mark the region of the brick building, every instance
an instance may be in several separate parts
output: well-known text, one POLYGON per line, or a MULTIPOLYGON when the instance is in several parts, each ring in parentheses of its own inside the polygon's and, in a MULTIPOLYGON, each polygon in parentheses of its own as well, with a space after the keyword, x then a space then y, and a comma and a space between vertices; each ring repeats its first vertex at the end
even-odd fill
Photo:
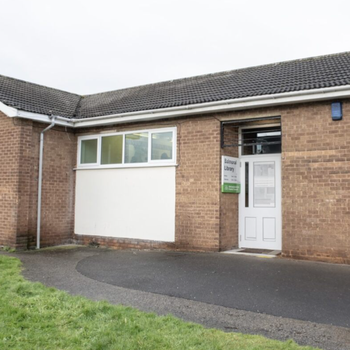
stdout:
POLYGON ((157 248, 213 251, 228 250, 236 247, 260 249, 281 250, 283 256, 346 263, 350 262, 350 53, 337 54, 231 71, 85 96, 81 96, 6 77, 0 75, 0 151, 3 162, 0 171, 0 245, 24 248, 79 242, 86 244, 93 242, 119 248, 157 248), (222 172, 236 176, 234 190, 226 192, 222 182, 222 172), (42 141, 44 161, 40 162, 40 135, 45 135, 42 141), (41 162, 42 180, 38 177, 41 162), (39 182, 43 187, 38 196, 39 182), (42 133, 49 124, 50 129, 42 133))

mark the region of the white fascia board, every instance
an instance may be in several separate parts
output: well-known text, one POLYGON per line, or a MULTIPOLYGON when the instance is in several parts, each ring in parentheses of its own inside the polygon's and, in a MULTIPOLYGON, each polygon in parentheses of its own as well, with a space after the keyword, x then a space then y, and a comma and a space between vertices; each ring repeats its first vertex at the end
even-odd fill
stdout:
MULTIPOLYGON (((50 116, 42 114, 35 113, 18 110, 16 117, 27 119, 44 123, 48 123, 51 124, 52 122, 52 116, 50 116)), ((70 127, 74 127, 74 123, 73 120, 66 118, 58 116, 55 116, 55 125, 70 127)))
MULTIPOLYGON (((52 116, 41 114, 23 111, 12 107, 10 107, 1 102, 0 103, 0 111, 4 113, 6 115, 11 118, 21 118, 28 119, 39 122, 51 124, 52 122, 52 116)), ((55 121, 55 125, 65 126, 68 127, 74 127, 74 122, 71 120, 67 118, 56 116, 55 121)))
POLYGON ((0 111, 2 112, 9 117, 16 117, 18 112, 16 108, 10 107, 1 102, 0 103, 0 111))
POLYGON ((145 111, 118 114, 82 119, 74 119, 74 128, 97 126, 103 125, 142 121, 146 121, 199 114, 221 112, 239 110, 253 108, 268 107, 296 103, 300 103, 345 98, 350 98, 350 85, 345 86, 301 91, 269 95, 257 96, 245 98, 228 100, 199 104, 145 111))
MULTIPOLYGON (((74 118, 70 119, 62 117, 56 116, 56 125, 64 126, 74 128, 81 128, 117 124, 155 120, 200 114, 214 113, 247 109, 276 106, 297 103, 311 102, 345 98, 350 98, 350 84, 344 86, 300 91, 267 95, 220 101, 160 109, 134 112, 79 119, 74 118)), ((51 117, 46 115, 22 111, 8 106, 0 102, 0 111, 11 117, 16 117, 29 119, 45 123, 51 123, 51 117)))

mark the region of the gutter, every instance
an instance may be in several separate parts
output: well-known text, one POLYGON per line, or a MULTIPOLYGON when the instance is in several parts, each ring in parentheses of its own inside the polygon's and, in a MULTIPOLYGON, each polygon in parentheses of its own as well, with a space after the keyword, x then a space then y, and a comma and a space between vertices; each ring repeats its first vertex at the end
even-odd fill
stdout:
MULTIPOLYGON (((212 102, 175 107, 133 112, 116 114, 86 118, 83 117, 79 119, 75 118, 56 117, 56 125, 74 128, 81 128, 114 124, 133 122, 157 120, 167 118, 174 118, 182 116, 239 110, 274 106, 290 104, 329 100, 350 97, 350 85, 308 90, 250 97, 212 102)), ((51 123, 50 116, 35 113, 27 112, 10 107, 0 102, 0 111, 11 117, 16 117, 23 118, 45 123, 51 123)))
POLYGON ((51 128, 55 126, 56 121, 56 117, 52 117, 52 121, 50 125, 48 127, 41 131, 40 136, 40 141, 39 162, 39 166, 38 187, 38 193, 37 214, 37 241, 36 248, 40 250, 40 240, 41 218, 41 210, 42 188, 42 179, 43 157, 44 137, 44 133, 51 129, 51 128))

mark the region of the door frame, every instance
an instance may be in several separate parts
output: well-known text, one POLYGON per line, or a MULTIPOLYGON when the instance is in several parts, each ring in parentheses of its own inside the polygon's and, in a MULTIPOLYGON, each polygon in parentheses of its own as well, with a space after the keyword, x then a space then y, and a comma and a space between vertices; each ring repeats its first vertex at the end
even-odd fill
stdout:
MULTIPOLYGON (((275 157, 280 159, 280 202, 280 219, 281 227, 280 236, 281 234, 280 241, 281 242, 280 251, 282 248, 283 238, 282 211, 283 213, 282 206, 282 154, 280 153, 261 154, 247 155, 242 155, 242 130, 249 129, 256 129, 261 126, 262 129, 266 127, 280 126, 280 123, 273 123, 269 124, 265 124, 261 125, 257 124, 243 127, 239 127, 239 145, 240 143, 239 149, 240 173, 242 179, 242 164, 244 161, 244 159, 254 158, 263 160, 264 158, 275 157)), ((241 231, 241 214, 242 206, 244 202, 244 197, 243 187, 241 183, 241 192, 239 193, 238 204, 238 248, 244 248, 240 239, 241 231)))

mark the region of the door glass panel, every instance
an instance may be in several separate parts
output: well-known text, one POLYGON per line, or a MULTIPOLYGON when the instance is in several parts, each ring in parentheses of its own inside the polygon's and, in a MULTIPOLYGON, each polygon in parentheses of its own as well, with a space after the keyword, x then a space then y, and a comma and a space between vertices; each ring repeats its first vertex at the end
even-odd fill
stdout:
POLYGON ((248 208, 249 206, 249 162, 245 162, 245 207, 248 208))
POLYGON ((275 207, 275 162, 254 162, 254 207, 275 207))

